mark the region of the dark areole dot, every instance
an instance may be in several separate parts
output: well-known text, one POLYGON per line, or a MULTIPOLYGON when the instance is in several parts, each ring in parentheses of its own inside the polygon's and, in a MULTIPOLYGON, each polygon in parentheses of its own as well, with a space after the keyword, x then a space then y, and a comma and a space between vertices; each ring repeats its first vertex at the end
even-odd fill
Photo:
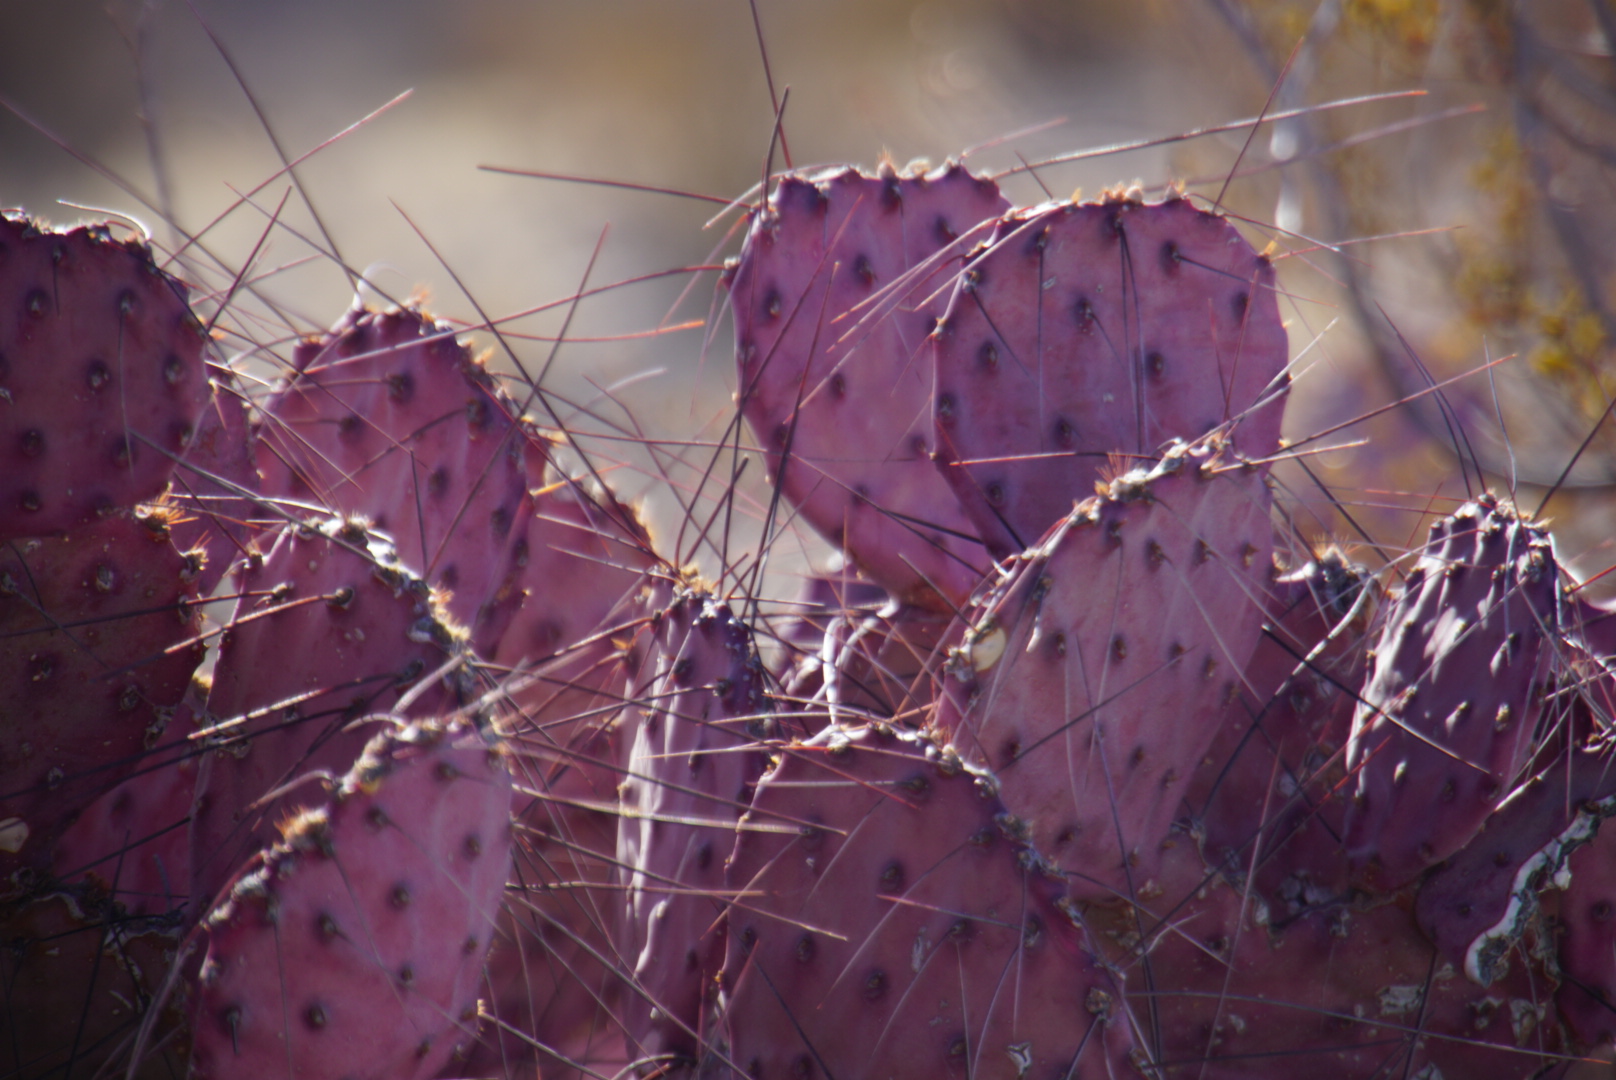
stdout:
POLYGON ((897 786, 903 789, 913 800, 923 800, 931 793, 931 783, 928 777, 922 773, 913 775, 900 782, 897 786))

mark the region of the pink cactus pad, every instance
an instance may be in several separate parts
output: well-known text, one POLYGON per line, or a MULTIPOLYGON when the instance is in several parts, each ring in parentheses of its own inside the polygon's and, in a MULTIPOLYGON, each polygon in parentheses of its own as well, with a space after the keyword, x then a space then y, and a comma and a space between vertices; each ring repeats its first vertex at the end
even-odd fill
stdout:
MULTIPOLYGON (((1478 985, 1488 986, 1509 970, 1509 957, 1527 933, 1541 924, 1545 909, 1554 909, 1554 889, 1567 886, 1567 877, 1585 897, 1577 868, 1588 871, 1595 882, 1602 880, 1597 860, 1606 856, 1579 857, 1579 850, 1611 830, 1600 823, 1616 814, 1616 753, 1609 742, 1598 739, 1562 754, 1550 754, 1544 768, 1497 807, 1480 833, 1421 883, 1414 911, 1422 927, 1445 959, 1478 985)), ((1572 937, 1565 948, 1575 951, 1589 947, 1572 937)), ((1608 843, 1597 850, 1609 853, 1608 843)))
POLYGON ((203 365, 203 332, 186 302, 185 287, 155 267, 148 247, 135 241, 114 242, 105 227, 81 227, 68 232, 45 232, 27 219, 0 215, 0 522, 0 539, 58 532, 115 507, 131 507, 162 492, 178 455, 185 450, 210 389, 203 365))
POLYGON ((1344 899, 1293 918, 1204 865, 1193 843, 1184 838, 1165 851, 1157 889, 1134 905, 1090 907, 1082 918, 1112 963, 1125 972, 1132 1011, 1144 1027, 1139 1036, 1152 1064, 1143 1072, 1170 1080, 1291 1080, 1303 1075, 1337 1080, 1379 1080, 1391 1076, 1528 1080, 1542 1075, 1543 1055, 1563 1048, 1543 964, 1529 955, 1518 956, 1509 978, 1484 991, 1434 954, 1405 907, 1395 902, 1344 899))
POLYGON ((502 758, 481 735, 463 728, 421 724, 379 734, 341 783, 327 806, 301 814, 284 825, 284 839, 255 860, 203 923, 206 951, 195 989, 192 1017, 195 1078, 422 1079, 434 1077, 475 1034, 482 967, 510 869, 511 780, 502 758))
POLYGON ((618 950, 633 966, 634 988, 624 995, 623 1011, 630 1042, 647 1054, 697 1052, 703 1002, 724 959, 724 859, 733 844, 734 824, 751 802, 752 788, 768 763, 759 742, 773 731, 763 695, 763 670, 749 632, 726 605, 704 592, 683 592, 659 618, 653 676, 627 719, 627 773, 622 783, 617 854, 625 889, 618 950))
POLYGON ((0 702, 0 877, 0 896, 11 888, 15 870, 47 865, 55 840, 85 806, 139 767, 143 756, 161 738, 202 656, 194 563, 173 549, 162 518, 120 513, 57 536, 0 544, 0 702))
POLYGON ((1022 550, 1070 510, 1073 495, 1087 489, 1112 452, 1154 458, 1170 438, 1190 440, 1232 421, 1232 446, 1247 459, 1268 458, 1278 447, 1288 347, 1275 298, 1272 269, 1224 218, 1196 209, 1184 198, 1147 206, 1125 197, 1094 204, 1056 203, 1007 215, 964 271, 935 337, 937 463, 991 551, 1001 558, 1022 550))
POLYGON ((531 749, 531 741, 506 744, 519 789, 516 801, 515 890, 501 913, 497 937, 486 966, 485 991, 500 1025, 486 1025, 459 1075, 511 1075, 536 1063, 544 1077, 581 1078, 590 1070, 612 1074, 635 1055, 629 1055, 619 1008, 629 961, 618 954, 616 945, 623 906, 615 858, 618 831, 617 786, 623 778, 618 726, 599 722, 586 732, 582 724, 570 730, 567 750, 542 757, 531 749))
POLYGON ((195 730, 195 715, 189 699, 179 707, 162 740, 140 763, 136 773, 88 805, 62 837, 55 851, 52 870, 55 877, 72 882, 91 882, 111 895, 130 914, 156 916, 185 909, 190 881, 189 826, 200 752, 188 735, 195 730))
MULTIPOLYGON (((377 726, 403 695, 446 663, 462 644, 446 627, 425 583, 399 569, 389 547, 356 523, 333 520, 320 525, 285 528, 268 553, 249 567, 240 580, 242 595, 222 643, 207 706, 208 738, 200 744, 214 749, 201 762, 191 831, 193 908, 211 903, 217 891, 256 850, 272 841, 275 822, 324 798, 318 774, 339 775, 352 765, 377 726)), ((464 675, 461 671, 429 687, 410 707, 414 715, 440 714, 458 706, 464 675)))
POLYGON ((364 515, 393 538, 402 565, 451 594, 447 611, 485 647, 497 639, 498 627, 484 627, 481 616, 505 583, 525 515, 524 432, 489 375, 447 327, 412 307, 381 312, 351 310, 324 338, 299 345, 294 361, 297 371, 286 387, 266 402, 257 459, 266 495, 310 501, 335 513, 364 515))
POLYGON ((1059 890, 992 793, 994 782, 922 739, 875 729, 828 730, 787 750, 759 788, 728 866, 729 886, 736 891, 724 977, 723 1055, 741 1075, 756 1077, 1036 1077, 1107 1078, 1129 1075, 1130 1027, 1119 986, 1091 954, 1088 938, 1057 900, 1059 890))
POLYGON ((770 475, 808 523, 841 546, 870 577, 904 600, 946 610, 942 597, 958 603, 974 587, 987 561, 968 521, 929 463, 933 444, 929 412, 932 377, 925 343, 942 311, 961 256, 986 232, 978 227, 1009 208, 994 184, 952 163, 931 172, 897 173, 887 165, 874 177, 849 167, 781 180, 766 207, 757 213, 730 283, 740 377, 739 404, 766 454, 770 475))
POLYGON ((619 713, 650 644, 652 613, 662 607, 657 558, 634 511, 591 482, 568 482, 543 453, 527 455, 533 510, 515 558, 517 571, 501 604, 510 608, 492 660, 512 712, 504 719, 512 762, 525 796, 518 805, 517 879, 524 888, 501 919, 500 940, 488 964, 488 988, 496 1015, 522 1032, 489 1028, 465 1066, 471 1076, 537 1063, 546 1077, 580 1077, 575 1065, 612 1074, 627 1060, 618 1000, 628 964, 616 952, 623 894, 615 887, 618 820, 616 806, 623 769, 619 713))
POLYGON ((1346 859, 1340 843, 1343 801, 1339 790, 1345 777, 1345 748, 1358 689, 1365 673, 1365 639, 1376 610, 1379 587, 1363 568, 1351 564, 1333 547, 1294 572, 1277 579, 1266 593, 1263 635, 1245 671, 1238 697, 1227 706, 1215 739, 1196 771, 1186 798, 1196 814, 1208 860, 1232 873, 1245 873, 1255 866, 1264 893, 1284 893, 1288 905, 1304 907, 1324 896, 1333 899, 1346 889, 1346 859))
POLYGON ((510 588, 500 604, 511 609, 494 616, 504 627, 490 658, 497 669, 510 673, 506 689, 520 716, 512 720, 514 733, 537 754, 565 753, 574 719, 588 738, 621 704, 635 640, 642 636, 647 618, 642 601, 657 563, 648 535, 632 510, 605 491, 589 491, 583 482, 575 485, 542 468, 531 473, 533 513, 516 548, 510 588))
POLYGON ((1270 493, 1261 472, 1225 455, 1226 445, 1215 435, 1194 446, 1175 445, 1155 467, 1114 479, 1008 567, 1006 581, 983 604, 965 613, 973 629, 954 651, 935 723, 966 759, 993 767, 1003 781, 1006 805, 1028 823, 1033 844, 1070 875, 1075 896, 1126 896, 1150 882, 1157 845, 1166 839, 1194 772, 1212 743, 1261 632, 1264 591, 1271 579, 1270 493))
POLYGON ((1374 663, 1355 714, 1346 763, 1356 776, 1346 820, 1348 851, 1381 887, 1396 888, 1464 846, 1478 831, 1495 806, 1524 778, 1519 774, 1534 751, 1531 711, 1534 687, 1545 677, 1545 641, 1557 638, 1560 622, 1558 569, 1549 535, 1489 495, 1432 526, 1428 544, 1387 614, 1374 645, 1374 663))

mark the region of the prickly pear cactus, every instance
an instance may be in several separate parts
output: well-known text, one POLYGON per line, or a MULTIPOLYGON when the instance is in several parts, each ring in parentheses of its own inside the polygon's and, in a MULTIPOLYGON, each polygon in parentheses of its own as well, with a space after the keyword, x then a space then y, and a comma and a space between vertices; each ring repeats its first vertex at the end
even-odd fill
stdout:
POLYGON ((511 568, 512 549, 523 537, 518 525, 528 513, 523 455, 529 441, 492 379, 450 329, 411 307, 377 312, 352 309, 325 338, 300 344, 294 354, 295 375, 264 407, 274 422, 263 424, 256 457, 265 493, 312 503, 330 513, 363 515, 394 540, 401 563, 445 591, 448 614, 472 631, 485 648, 497 640, 502 627, 485 625, 511 568))
POLYGON ((411 724, 377 736, 336 788, 329 804, 286 821, 282 840, 251 863, 201 925, 206 945, 193 1008, 194 1077, 433 1077, 475 1033, 481 969, 510 870, 510 776, 502 758, 480 733, 460 725, 411 724))
POLYGON ((1271 576, 1270 493, 1260 472, 1233 457, 1220 437, 1192 445, 1174 445, 1156 466, 1119 475, 1008 566, 1005 579, 983 604, 965 612, 971 628, 949 662, 949 679, 933 721, 965 758, 996 770, 1011 811, 1026 820, 1034 846, 1071 875, 1075 896, 1132 896, 1153 878, 1158 843, 1166 837, 1196 768, 1216 735, 1225 704, 1232 701, 1262 628, 1261 595, 1271 576))
MULTIPOLYGON (((1600 850, 1608 850, 1602 823, 1616 814, 1616 752, 1607 736, 1597 736, 1564 752, 1544 753, 1541 771, 1511 793, 1488 819, 1479 834, 1421 882, 1414 912, 1442 957, 1478 985, 1488 986, 1509 971, 1511 954, 1527 933, 1540 932, 1554 909, 1552 890, 1577 882, 1576 866, 1588 871, 1597 893, 1599 878, 1598 856, 1572 857, 1598 837, 1600 850)), ((1581 947, 1574 931, 1561 944, 1566 964, 1616 975, 1605 955, 1581 947)), ((1577 893, 1588 895, 1578 883, 1577 893)))
POLYGON ((970 593, 986 564, 973 530, 929 462, 934 442, 928 421, 931 377, 926 348, 960 258, 986 231, 980 227, 1009 208, 994 185, 951 163, 934 171, 898 173, 887 165, 875 177, 847 167, 808 177, 786 176, 756 215, 728 287, 735 316, 740 407, 762 446, 780 490, 815 528, 838 543, 869 576, 905 600, 943 609, 970 593))
POLYGON ((537 1064, 543 1076, 583 1077, 590 1071, 615 1071, 639 1056, 630 1052, 621 1013, 629 961, 616 948, 623 911, 616 854, 618 826, 617 788, 623 777, 617 725, 601 724, 587 737, 576 725, 564 753, 545 760, 525 746, 524 740, 513 741, 512 766, 519 784, 515 804, 516 839, 512 885, 515 898, 503 908, 493 949, 486 963, 484 989, 492 1012, 502 1023, 485 1025, 462 1070, 468 1076, 513 1074, 537 1064))
POLYGON ((190 846, 189 831, 200 755, 190 736, 196 732, 196 684, 164 731, 163 738, 141 759, 137 772, 86 807, 62 836, 53 853, 51 876, 74 885, 92 884, 134 916, 160 916, 186 908, 190 883, 190 846))
POLYGON ((1287 353, 1273 270, 1231 221, 1176 197, 1151 206, 1125 194, 1011 210, 994 185, 951 165, 932 171, 789 170, 757 204, 724 284, 737 331, 737 414, 750 424, 774 490, 724 492, 723 596, 664 552, 594 455, 627 439, 675 480, 688 462, 640 425, 539 433, 447 325, 413 307, 351 311, 298 346, 280 382, 226 361, 142 247, 0 219, 0 442, 0 662, 0 998, 11 1073, 304 1077, 1106 1077, 1564 1078, 1576 1056, 1607 1052, 1616 968, 1609 946, 1613 621, 1566 579, 1545 528, 1490 495, 1439 521, 1413 561, 1373 574, 1309 534, 1278 465, 1287 353), (769 555, 803 522, 843 549, 798 603, 773 595, 769 555))
POLYGON ((5 447, 0 477, 0 539, 46 535, 84 523, 101 513, 156 497, 167 483, 176 456, 186 450, 210 390, 202 359, 203 329, 187 303, 185 286, 155 267, 149 248, 135 241, 114 242, 105 227, 83 227, 66 232, 48 231, 25 218, 0 215, 0 364, 0 446, 5 447))
POLYGON ((1131 464, 1154 458, 1170 438, 1189 440, 1226 425, 1233 450, 1256 461, 1277 451, 1289 349, 1275 299, 1273 270, 1224 218, 1195 208, 1186 198, 1148 205, 1125 195, 1094 203, 1061 202, 1007 214, 963 271, 934 339, 936 451, 944 475, 995 557, 1019 553, 1069 511, 1074 493, 1087 489, 1113 453, 1128 455, 1131 464))
POLYGON ((1346 758, 1355 781, 1345 823, 1348 851, 1383 887, 1396 888, 1467 844, 1514 785, 1534 751, 1534 690, 1545 682, 1544 645, 1560 636, 1559 575, 1547 533, 1520 518, 1515 509, 1488 496, 1432 526, 1426 551, 1412 569, 1373 646, 1375 663, 1360 697, 1346 758))
POLYGON ((779 763, 760 785, 728 863, 728 885, 735 892, 719 1019, 724 1038, 710 1055, 740 1076, 841 1076, 1112 1077, 1131 1072, 1132 1026, 1117 979, 1095 958, 1087 933, 1074 923, 1046 866, 994 794, 995 781, 924 740, 877 728, 832 730, 784 750, 779 763))
POLYGON ((1293 916, 1270 895, 1206 865, 1187 836, 1166 848, 1156 887, 1129 904, 1088 906, 1083 920, 1112 963, 1124 972, 1141 1036, 1159 1076, 1242 1080, 1293 1077, 1304 1067, 1347 1080, 1395 1075, 1424 1076, 1529 1077, 1560 1045, 1541 940, 1515 952, 1508 979, 1484 989, 1440 959, 1403 906, 1383 898, 1342 896, 1293 916))
POLYGON ((624 1000, 625 1025, 630 1042, 642 1054, 682 1053, 693 1058, 701 1042, 702 1006, 724 958, 724 861, 733 837, 734 824, 750 804, 752 789, 768 761, 759 744, 773 732, 763 693, 763 670, 749 631, 728 606, 706 593, 693 591, 679 595, 659 619, 653 680, 636 698, 642 701, 628 717, 626 774, 621 785, 617 858, 623 877, 624 912, 619 924, 619 953, 633 964, 634 987, 624 1000))
POLYGON ((609 722, 622 701, 625 683, 640 656, 639 639, 646 637, 647 598, 664 573, 650 538, 631 507, 620 504, 610 492, 557 474, 539 453, 528 456, 532 514, 517 526, 523 533, 515 548, 509 587, 490 620, 503 628, 487 658, 504 674, 508 701, 521 715, 513 730, 531 753, 552 761, 566 758, 575 728, 586 739, 609 722))
POLYGON ((1347 862, 1339 842, 1344 814, 1345 752, 1359 687, 1366 673, 1366 636, 1378 610, 1379 584, 1361 567, 1347 563, 1339 549, 1329 549, 1294 572, 1278 577, 1265 594, 1263 634, 1244 671, 1239 690, 1217 723, 1217 734, 1196 771, 1186 798, 1207 860, 1231 873, 1255 873, 1265 889, 1272 889, 1290 912, 1341 892, 1347 885, 1347 862))
POLYGON ((0 896, 28 887, 14 875, 49 864, 54 843, 86 804, 141 766, 144 755, 160 741, 203 656, 195 561, 172 548, 163 515, 118 513, 60 535, 12 541, 0 548, 0 669, 5 682, 0 728, 0 896))
POLYGON ((191 829, 191 904, 202 911, 248 857, 273 840, 278 819, 319 801, 318 779, 344 771, 406 695, 413 715, 442 715, 460 704, 467 676, 454 654, 464 645, 446 624, 425 583, 399 567, 391 548, 357 522, 334 519, 280 530, 268 552, 241 577, 241 598, 220 649, 199 743, 210 750, 200 766, 191 829))
MULTIPOLYGON (((513 607, 491 660, 507 709, 501 723, 522 793, 517 803, 518 842, 514 880, 523 898, 505 909, 486 979, 495 1014, 515 1027, 489 1026, 465 1066, 470 1074, 511 1071, 536 1060, 545 1076, 583 1075, 577 1068, 614 1071, 630 1060, 620 1013, 627 961, 617 950, 623 906, 618 878, 619 786, 625 781, 622 709, 651 646, 652 623, 664 592, 654 548, 632 509, 606 491, 544 470, 529 473, 534 510, 516 554, 517 576, 503 603, 513 607)), ((544 463, 529 455, 529 467, 544 463)))

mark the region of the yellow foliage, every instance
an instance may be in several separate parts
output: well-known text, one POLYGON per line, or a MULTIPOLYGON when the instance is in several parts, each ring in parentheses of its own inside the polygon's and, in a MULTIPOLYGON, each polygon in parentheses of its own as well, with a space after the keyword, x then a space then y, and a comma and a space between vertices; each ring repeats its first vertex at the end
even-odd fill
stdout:
POLYGON ((1349 0, 1344 6, 1344 14, 1348 22, 1365 30, 1381 41, 1395 45, 1413 54, 1422 55, 1430 48, 1439 26, 1440 4, 1435 0, 1349 0))

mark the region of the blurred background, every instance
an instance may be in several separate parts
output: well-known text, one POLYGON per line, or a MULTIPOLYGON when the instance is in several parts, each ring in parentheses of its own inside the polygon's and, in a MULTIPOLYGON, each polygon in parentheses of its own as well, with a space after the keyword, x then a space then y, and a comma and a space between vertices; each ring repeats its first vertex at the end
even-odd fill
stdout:
MULTIPOLYGON (((769 157, 776 97, 790 91, 774 166, 951 157, 996 174, 1021 204, 1138 181, 1156 195, 1172 180, 1245 219, 1255 246, 1274 245, 1298 378, 1286 430, 1309 454, 1280 474, 1300 539, 1342 542, 1372 563, 1417 544, 1424 521, 1484 486, 1515 492, 1528 511, 1547 503, 1565 555, 1585 578, 1616 563, 1616 441, 1607 430, 1616 263, 1616 72, 1610 51, 1616 20, 1605 0, 1157 0, 1132 4, 1028 0, 757 0, 756 12, 743 0, 275 0, 0 0, 0 204, 63 224, 120 214, 170 254, 208 313, 249 266, 219 325, 221 350, 267 381, 297 338, 335 322, 365 276, 368 301, 424 295, 432 312, 470 328, 502 372, 515 364, 482 325, 496 319, 513 354, 559 398, 562 415, 663 531, 684 512, 666 483, 690 484, 730 419, 731 339, 713 269, 738 248, 741 213, 710 200, 753 197, 769 157), (480 165, 627 181, 708 198, 506 175, 480 165), (1153 146, 1044 166, 1051 157, 1153 140, 1153 146), (1303 115, 1256 129, 1227 124, 1268 111, 1303 115), (1328 108, 1330 102, 1414 90, 1421 93, 1328 108), (1305 441, 1389 405, 1372 420, 1305 441)), ((805 537, 775 567, 792 573, 829 556, 805 537)))

